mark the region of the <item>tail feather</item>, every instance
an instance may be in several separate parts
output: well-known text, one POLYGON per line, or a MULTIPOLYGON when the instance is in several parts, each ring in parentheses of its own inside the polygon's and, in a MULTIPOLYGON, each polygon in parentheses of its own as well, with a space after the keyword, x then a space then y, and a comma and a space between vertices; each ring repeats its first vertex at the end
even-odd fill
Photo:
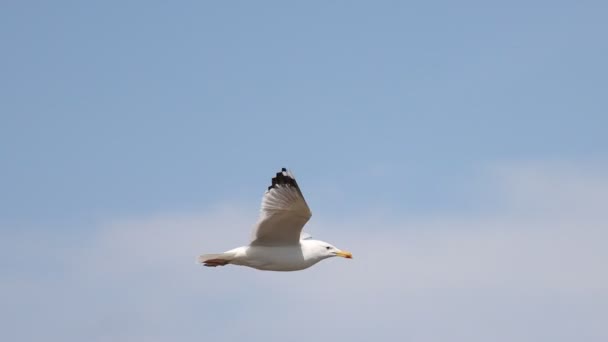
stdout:
POLYGON ((205 266, 209 267, 224 266, 230 263, 232 259, 232 255, 228 253, 220 253, 216 254, 207 254, 201 255, 197 258, 197 262, 205 266))

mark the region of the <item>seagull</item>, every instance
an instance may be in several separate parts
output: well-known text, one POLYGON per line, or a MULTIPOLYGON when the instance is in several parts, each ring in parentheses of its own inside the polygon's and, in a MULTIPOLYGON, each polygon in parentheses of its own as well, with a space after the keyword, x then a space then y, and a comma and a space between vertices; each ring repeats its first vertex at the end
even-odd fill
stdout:
POLYGON ((338 256, 352 260, 352 253, 340 249, 327 242, 312 239, 311 235, 302 232, 304 225, 308 222, 312 215, 293 174, 284 167, 272 179, 272 183, 266 190, 262 199, 260 215, 257 223, 254 227, 250 241, 248 245, 235 248, 222 253, 199 255, 197 262, 208 267, 213 267, 229 265, 238 265, 265 271, 280 271, 285 272, 303 270, 312 266, 325 259, 338 256))

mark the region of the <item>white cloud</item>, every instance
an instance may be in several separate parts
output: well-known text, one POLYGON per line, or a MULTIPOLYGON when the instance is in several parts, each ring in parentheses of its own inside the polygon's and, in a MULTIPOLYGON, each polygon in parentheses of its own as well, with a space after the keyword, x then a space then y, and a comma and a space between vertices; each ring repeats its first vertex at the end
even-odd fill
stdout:
MULTIPOLYGON (((47 278, 32 274, 32 278, 3 285, 5 291, 21 294, 9 301, 18 316, 2 315, 14 324, 7 337, 25 336, 55 341, 119 341, 230 340, 247 337, 254 341, 302 341, 337 338, 353 341, 393 338, 421 341, 568 341, 572 340, 601 341, 608 339, 608 329, 602 319, 608 309, 608 276, 604 269, 608 259, 606 222, 608 178, 597 172, 562 166, 517 164, 495 168, 500 192, 495 195, 507 201, 501 209, 456 217, 441 215, 409 218, 362 213, 349 218, 314 219, 311 225, 313 236, 353 251, 354 260, 329 259, 306 271, 294 273, 270 273, 235 267, 204 269, 194 263, 197 253, 225 250, 245 242, 258 212, 228 206, 198 215, 181 215, 116 221, 104 225, 90 241, 60 260, 63 264, 60 276, 47 278), (21 327, 31 327, 34 321, 37 328, 20 332, 21 327)), ((44 253, 63 253, 59 248, 44 253)))

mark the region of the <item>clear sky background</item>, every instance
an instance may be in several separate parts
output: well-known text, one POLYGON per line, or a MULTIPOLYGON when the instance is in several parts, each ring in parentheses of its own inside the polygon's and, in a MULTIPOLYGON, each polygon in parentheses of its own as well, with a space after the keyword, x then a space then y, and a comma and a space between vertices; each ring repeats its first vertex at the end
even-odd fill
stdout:
POLYGON ((411 341, 608 341, 608 249, 608 65, 608 5, 601 1, 431 1, 420 3, 389 1, 309 1, 305 2, 235 1, 145 2, 4 1, 0 6, 0 252, 1 340, 17 341, 225 341, 245 337, 252 341, 369 340, 390 338, 411 341), (307 232, 354 253, 354 260, 329 260, 301 273, 267 273, 236 267, 204 270, 193 262, 199 253, 222 251, 246 243, 264 190, 280 167, 292 168, 314 213, 307 232))

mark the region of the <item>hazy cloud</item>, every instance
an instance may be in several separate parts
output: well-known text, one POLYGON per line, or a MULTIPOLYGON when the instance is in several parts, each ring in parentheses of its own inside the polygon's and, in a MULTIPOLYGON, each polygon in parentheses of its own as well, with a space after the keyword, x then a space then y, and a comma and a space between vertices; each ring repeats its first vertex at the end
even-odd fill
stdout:
MULTIPOLYGON (((7 328, 4 333, 9 340, 92 341, 192 341, 231 340, 245 337, 253 341, 302 341, 337 338, 352 341, 392 338, 415 341, 569 341, 573 340, 600 341, 608 340, 608 330, 603 319, 608 313, 608 276, 604 269, 608 260, 606 219, 608 178, 596 168, 586 169, 565 165, 519 163, 492 167, 491 174, 496 180, 496 197, 504 204, 497 210, 481 211, 464 217, 439 213, 430 217, 405 217, 361 212, 349 217, 333 217, 325 212, 322 221, 313 217, 309 231, 316 237, 353 252, 354 260, 330 259, 306 271, 293 273, 261 272, 239 267, 205 269, 193 262, 199 253, 225 250, 245 243, 258 212, 236 206, 221 206, 203 213, 128 219, 105 223, 78 246, 69 243, 52 247, 36 246, 39 255, 25 260, 39 263, 18 265, 30 271, 12 270, 2 278, 2 289, 8 306, 0 311, 7 328), (26 329, 31 321, 37 322, 37 330, 26 329)), ((2 248, 18 255, 31 244, 31 236, 13 236, 2 248)))

